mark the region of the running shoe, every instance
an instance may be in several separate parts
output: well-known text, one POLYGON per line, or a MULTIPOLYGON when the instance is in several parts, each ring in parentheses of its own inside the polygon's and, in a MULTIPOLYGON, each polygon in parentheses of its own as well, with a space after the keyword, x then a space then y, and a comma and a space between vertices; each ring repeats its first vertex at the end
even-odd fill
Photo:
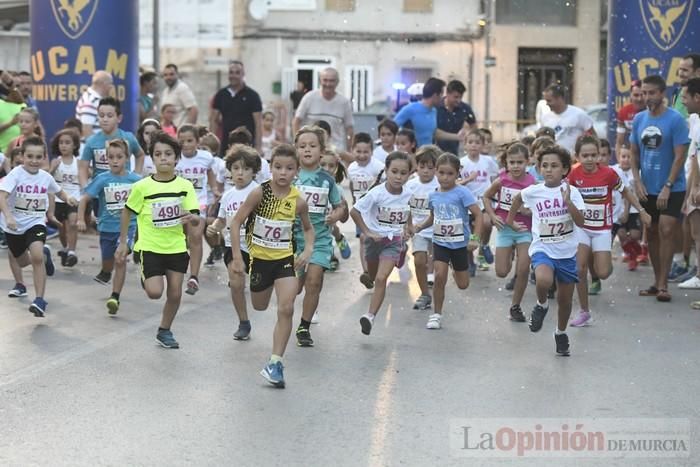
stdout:
POLYGON ((43 249, 44 259, 45 268, 47 276, 53 276, 55 272, 55 267, 51 255, 51 250, 48 245, 44 245, 43 249))
POLYGON ((681 289, 700 289, 700 278, 695 275, 680 284, 677 286, 681 289))
POLYGON ((72 252, 68 252, 65 257, 65 261, 64 262, 62 258, 62 265, 66 267, 74 267, 78 262, 78 258, 76 254, 72 252))
POLYGON ((57 253, 61 260, 61 266, 66 266, 66 262, 67 252, 66 250, 61 250, 57 253))
POLYGON ((190 276, 190 277, 187 282, 187 287, 185 292, 189 295, 195 295, 199 289, 199 285, 198 280, 195 276, 190 276))
POLYGON ((29 307, 29 311, 34 314, 35 317, 44 317, 47 306, 47 302, 43 299, 38 297, 37 296, 29 307))
POLYGON ((25 286, 24 285, 20 283, 16 283, 12 289, 8 292, 8 297, 12 298, 16 298, 23 297, 27 296, 27 290, 25 286))
POLYGON ((345 237, 343 236, 342 235, 340 239, 336 241, 336 243, 341 253, 342 259, 346 259, 350 258, 351 254, 351 249, 345 237))
POLYGON ((169 329, 159 329, 156 338, 156 342, 160 345, 165 348, 174 349, 179 349, 179 343, 175 339, 172 333, 169 329))
POLYGON ((544 319, 548 311, 548 307, 546 308, 536 304, 531 313, 529 328, 532 332, 538 332, 542 327, 544 319))
POLYGON ((602 287, 601 280, 599 279, 594 279, 596 280, 592 280, 588 293, 590 295, 596 295, 600 294, 602 287))
POLYGON ((204 266, 209 267, 214 267, 215 265, 214 254, 214 250, 212 249, 207 258, 204 264, 204 266))
POLYGON ((240 322, 237 330, 234 334, 234 340, 248 340, 250 336, 251 328, 250 324, 244 325, 246 324, 241 323, 240 322))
POLYGON ((697 274, 697 266, 693 266, 692 268, 689 268, 687 272, 677 277, 673 280, 669 280, 669 282, 674 282, 681 283, 686 281, 696 276, 697 274))
POLYGON ((668 275, 668 280, 671 282, 675 282, 678 277, 688 272, 688 268, 678 263, 674 262, 670 271, 668 275))
POLYGON ((485 260, 487 264, 493 264, 494 260, 494 256, 491 250, 489 245, 484 245, 481 249, 481 254, 485 260))
POLYGON ((481 271, 487 271, 489 270, 489 266, 484 256, 483 255, 479 255, 477 260, 478 262, 478 270, 481 271))
POLYGON ((101 270, 93 279, 97 282, 103 285, 108 285, 111 280, 111 274, 110 272, 106 272, 101 270))
POLYGON ((316 311, 312 317, 311 322, 313 324, 319 324, 320 320, 320 318, 318 312, 316 311))
POLYGON ((434 313, 429 316, 429 319, 426 325, 427 330, 428 329, 441 329, 441 314, 434 313))
POLYGON ((305 328, 300 325, 297 329, 296 334, 297 342, 297 346, 302 347, 314 347, 314 342, 312 338, 309 330, 305 328))
POLYGON ((339 262, 338 258, 334 255, 331 257, 330 264, 330 270, 331 272, 335 272, 338 268, 339 266, 339 262))
POLYGON ((514 289, 515 284, 517 277, 518 276, 514 274, 512 278, 506 283, 505 288, 506 290, 511 291, 514 289))
POLYGON ((567 334, 556 334, 555 332, 554 336, 556 345, 556 351, 557 355, 562 356, 570 356, 569 349, 569 339, 567 334))
POLYGON ((375 316, 368 313, 366 313, 360 318, 360 322, 362 331, 362 333, 366 335, 370 335, 373 323, 374 317, 375 316))
POLYGON ((583 310, 579 310, 579 311, 574 319, 569 322, 570 326, 575 327, 582 327, 587 326, 591 324, 591 316, 590 312, 583 310))
POLYGON ((360 276, 359 281, 368 289, 372 289, 374 286, 374 282, 371 278, 369 274, 367 272, 363 272, 360 276))
POLYGON ((106 306, 110 315, 116 315, 118 311, 120 303, 119 300, 113 297, 111 297, 106 301, 106 306))
POLYGON ((526 318, 519 304, 518 304, 511 306, 509 312, 510 316, 510 320, 516 322, 525 322, 526 318))
POLYGON ((432 299, 430 295, 426 295, 422 294, 418 298, 413 306, 413 309, 422 311, 430 308, 431 307, 432 299))
POLYGON ((261 370, 260 374, 272 385, 277 388, 285 388, 285 382, 283 372, 284 367, 281 361, 279 361, 274 363, 270 362, 261 370))

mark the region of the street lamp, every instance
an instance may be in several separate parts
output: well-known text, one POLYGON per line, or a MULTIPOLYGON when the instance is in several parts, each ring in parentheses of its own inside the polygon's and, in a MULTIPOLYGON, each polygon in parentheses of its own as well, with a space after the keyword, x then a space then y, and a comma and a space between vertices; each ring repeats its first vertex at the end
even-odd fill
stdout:
POLYGON ((401 91, 405 89, 406 87, 405 83, 399 82, 395 82, 392 84, 392 88, 397 91, 396 92, 396 104, 395 111, 397 112, 399 111, 400 103, 400 97, 401 91))

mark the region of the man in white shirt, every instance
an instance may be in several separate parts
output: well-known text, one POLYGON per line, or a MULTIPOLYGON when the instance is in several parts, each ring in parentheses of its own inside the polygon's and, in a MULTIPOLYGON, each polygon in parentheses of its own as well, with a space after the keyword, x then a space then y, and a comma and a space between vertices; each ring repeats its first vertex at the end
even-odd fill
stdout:
POLYGON ((82 137, 85 139, 100 130, 97 107, 101 99, 108 96, 113 86, 113 77, 107 72, 99 69, 92 77, 92 83, 82 95, 76 105, 75 112, 75 116, 82 124, 82 137))
POLYGON ((162 92, 160 101, 161 105, 170 104, 174 106, 176 110, 176 114, 174 120, 174 125, 178 128, 184 124, 197 124, 198 108, 194 94, 188 85, 179 79, 178 69, 175 64, 169 64, 165 66, 163 73, 163 78, 166 85, 162 92))
POLYGON ((543 92, 543 97, 551 111, 542 115, 541 120, 542 125, 554 129, 556 143, 568 150, 573 156, 576 141, 580 136, 593 131, 593 120, 587 113, 578 107, 567 104, 565 94, 565 86, 554 84, 547 87, 543 92))

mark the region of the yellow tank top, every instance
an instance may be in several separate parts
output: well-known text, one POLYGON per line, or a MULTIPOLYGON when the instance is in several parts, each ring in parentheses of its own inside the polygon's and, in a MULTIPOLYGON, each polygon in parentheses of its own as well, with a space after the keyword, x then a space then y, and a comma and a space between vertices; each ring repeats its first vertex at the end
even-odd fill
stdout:
POLYGON ((296 205, 300 192, 292 185, 290 191, 284 198, 277 198, 273 192, 269 181, 260 184, 263 192, 261 202, 252 215, 248 217, 246 224, 246 241, 248 245, 251 258, 267 260, 274 260, 283 259, 293 254, 293 226, 296 215, 296 205))

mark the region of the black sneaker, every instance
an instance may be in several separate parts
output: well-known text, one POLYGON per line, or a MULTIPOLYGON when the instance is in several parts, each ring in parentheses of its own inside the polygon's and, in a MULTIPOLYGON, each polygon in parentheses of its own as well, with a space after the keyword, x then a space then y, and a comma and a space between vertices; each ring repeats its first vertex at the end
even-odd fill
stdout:
POLYGON ((239 324, 238 329, 234 334, 234 340, 247 340, 249 339, 251 330, 251 326, 247 325, 239 324))
POLYGON ((517 276, 516 275, 512 275, 514 276, 506 283, 505 288, 506 290, 511 291, 514 289, 515 284, 517 276))
POLYGON ((567 334, 556 334, 555 332, 554 336, 556 345, 556 351, 557 355, 562 356, 570 356, 569 349, 569 339, 567 334))
POLYGON ((215 265, 214 256, 214 251, 212 250, 208 256, 204 264, 204 265, 208 267, 212 267, 215 265))
POLYGON ((314 347, 314 342, 311 337, 310 332, 308 329, 299 326, 296 332, 297 344, 300 347, 314 347))
POLYGON ((106 272, 101 270, 93 279, 97 282, 103 285, 108 285, 111 280, 111 274, 110 272, 106 272))
POLYGON ((61 266, 65 267, 66 265, 67 251, 61 250, 58 252, 58 256, 60 257, 61 266))
POLYGON ((78 262, 78 257, 74 254, 76 253, 67 253, 64 258, 61 258, 62 265, 66 267, 74 267, 78 262))
POLYGON ((530 319, 529 328, 532 332, 538 332, 542 327, 544 319, 549 309, 536 304, 532 311, 530 319))
POLYGON ((510 308, 510 319, 511 321, 520 322, 525 322, 526 320, 525 316, 522 311, 521 306, 518 304, 514 305, 510 308))

